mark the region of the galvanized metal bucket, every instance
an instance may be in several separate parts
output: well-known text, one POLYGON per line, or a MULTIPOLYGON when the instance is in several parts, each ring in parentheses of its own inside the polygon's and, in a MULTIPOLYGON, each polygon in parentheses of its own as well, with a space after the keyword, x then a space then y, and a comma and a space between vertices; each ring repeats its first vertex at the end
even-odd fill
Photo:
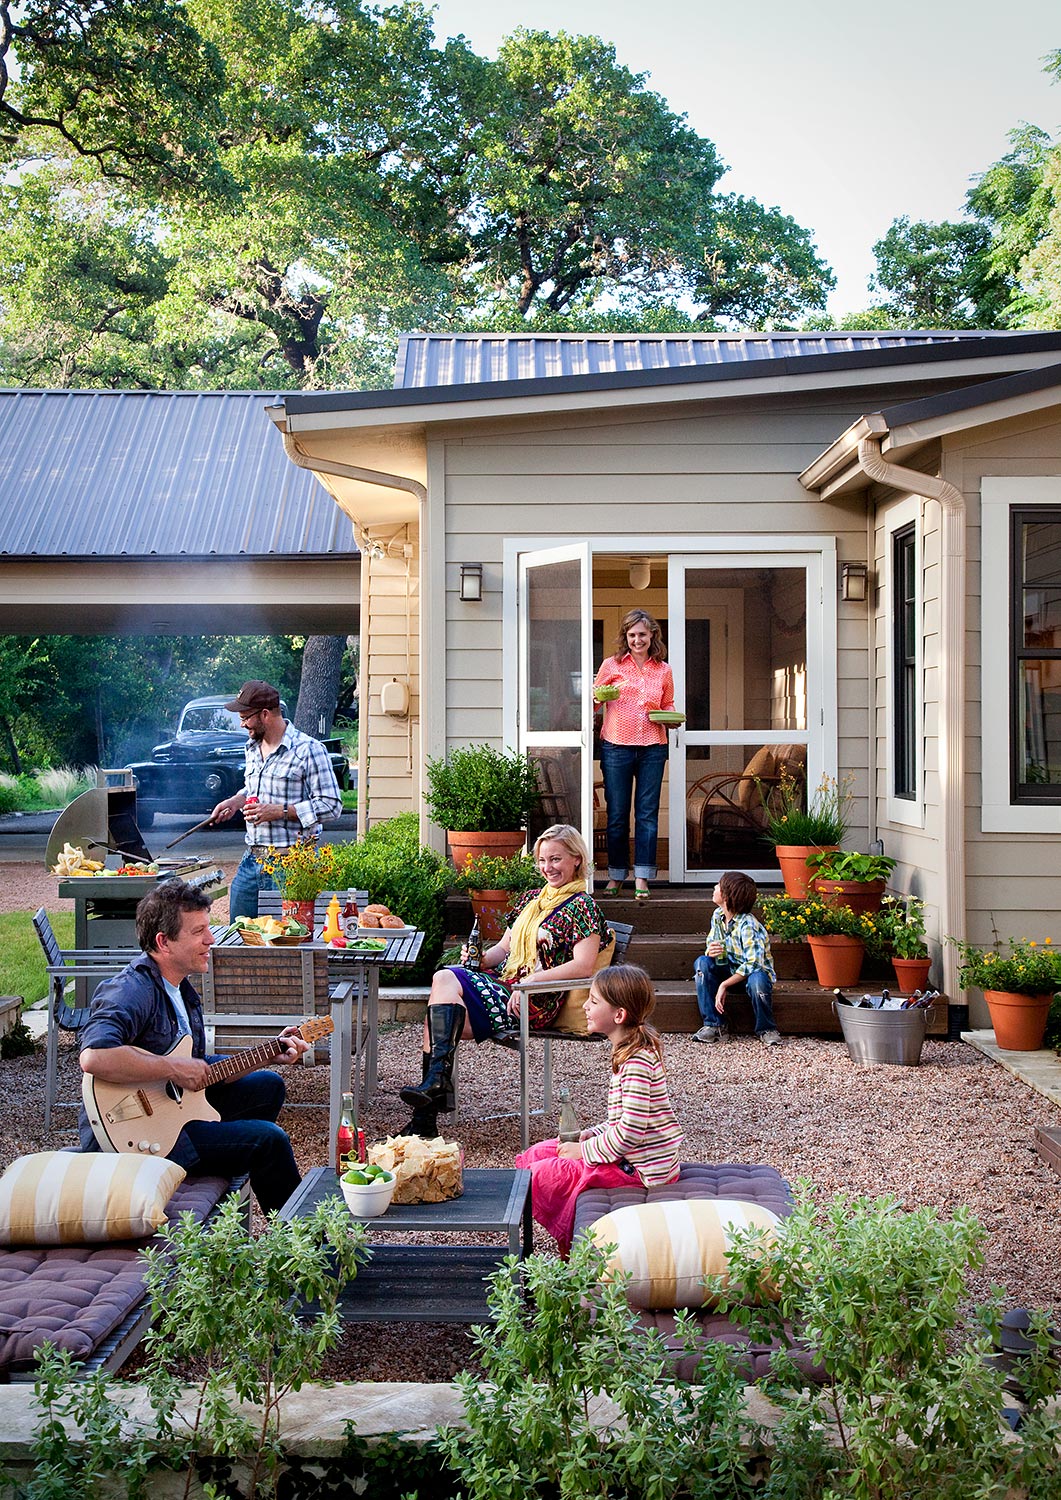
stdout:
POLYGON ((867 1066, 890 1065, 919 1065, 928 1019, 931 1009, 912 1008, 904 1010, 877 1010, 840 1004, 834 1000, 833 1007, 839 1019, 851 1060, 867 1066))

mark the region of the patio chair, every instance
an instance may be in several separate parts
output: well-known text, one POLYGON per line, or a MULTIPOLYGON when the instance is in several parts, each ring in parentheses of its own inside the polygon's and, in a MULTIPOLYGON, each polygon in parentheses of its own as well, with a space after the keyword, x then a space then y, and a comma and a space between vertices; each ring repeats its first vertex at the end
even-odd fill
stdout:
POLYGON ((799 784, 805 779, 806 745, 761 746, 741 772, 716 771, 699 778, 689 789, 686 800, 688 850, 690 861, 702 862, 712 841, 760 835, 764 831, 772 801, 781 787, 783 775, 799 784))
POLYGON ((73 1005, 66 998, 77 978, 99 978, 115 975, 137 956, 139 949, 103 949, 67 950, 61 949, 44 907, 38 909, 31 919, 43 952, 48 980, 48 1002, 44 1123, 47 1130, 52 1128, 52 1112, 55 1107, 76 1108, 81 1101, 57 1101, 57 1088, 59 1031, 79 1033, 89 1019, 90 1007, 73 1005))

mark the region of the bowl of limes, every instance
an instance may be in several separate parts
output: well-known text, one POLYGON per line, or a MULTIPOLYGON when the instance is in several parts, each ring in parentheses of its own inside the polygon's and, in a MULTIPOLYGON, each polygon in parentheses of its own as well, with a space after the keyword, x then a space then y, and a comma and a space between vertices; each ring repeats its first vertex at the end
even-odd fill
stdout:
POLYGON ((340 1179, 340 1186, 348 1208, 357 1217, 370 1218, 382 1215, 390 1205, 394 1192, 396 1180, 396 1174, 374 1164, 360 1163, 349 1169, 340 1179))

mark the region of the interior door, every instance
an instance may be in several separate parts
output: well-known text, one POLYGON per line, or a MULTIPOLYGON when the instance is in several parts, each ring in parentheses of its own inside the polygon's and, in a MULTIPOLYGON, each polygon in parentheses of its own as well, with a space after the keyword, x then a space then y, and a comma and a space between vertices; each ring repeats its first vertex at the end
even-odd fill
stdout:
POLYGON ((821 771, 820 632, 811 600, 820 601, 820 559, 807 554, 671 556, 669 578, 670 657, 675 677, 676 700, 686 713, 686 724, 673 736, 670 770, 670 880, 685 883, 712 883, 725 869, 742 869, 757 879, 778 879, 771 848, 762 836, 767 807, 785 775, 805 785, 810 765, 821 771))
POLYGON ((568 823, 578 828, 592 851, 592 623, 590 551, 588 543, 580 543, 525 553, 519 556, 517 595, 519 694, 517 723, 520 749, 528 752, 537 764, 542 794, 541 809, 529 828, 530 843, 551 823, 568 823))

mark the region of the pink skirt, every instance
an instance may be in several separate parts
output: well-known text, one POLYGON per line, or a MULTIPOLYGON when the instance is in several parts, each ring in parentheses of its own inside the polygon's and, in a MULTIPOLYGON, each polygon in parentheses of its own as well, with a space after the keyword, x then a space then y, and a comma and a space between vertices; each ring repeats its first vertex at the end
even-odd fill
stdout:
POLYGON ((532 1175, 532 1211, 534 1219, 555 1239, 564 1258, 570 1253, 577 1196, 587 1188, 639 1185, 640 1178, 623 1170, 617 1163, 593 1164, 557 1156, 558 1139, 539 1142, 515 1158, 515 1167, 529 1169, 532 1175))

